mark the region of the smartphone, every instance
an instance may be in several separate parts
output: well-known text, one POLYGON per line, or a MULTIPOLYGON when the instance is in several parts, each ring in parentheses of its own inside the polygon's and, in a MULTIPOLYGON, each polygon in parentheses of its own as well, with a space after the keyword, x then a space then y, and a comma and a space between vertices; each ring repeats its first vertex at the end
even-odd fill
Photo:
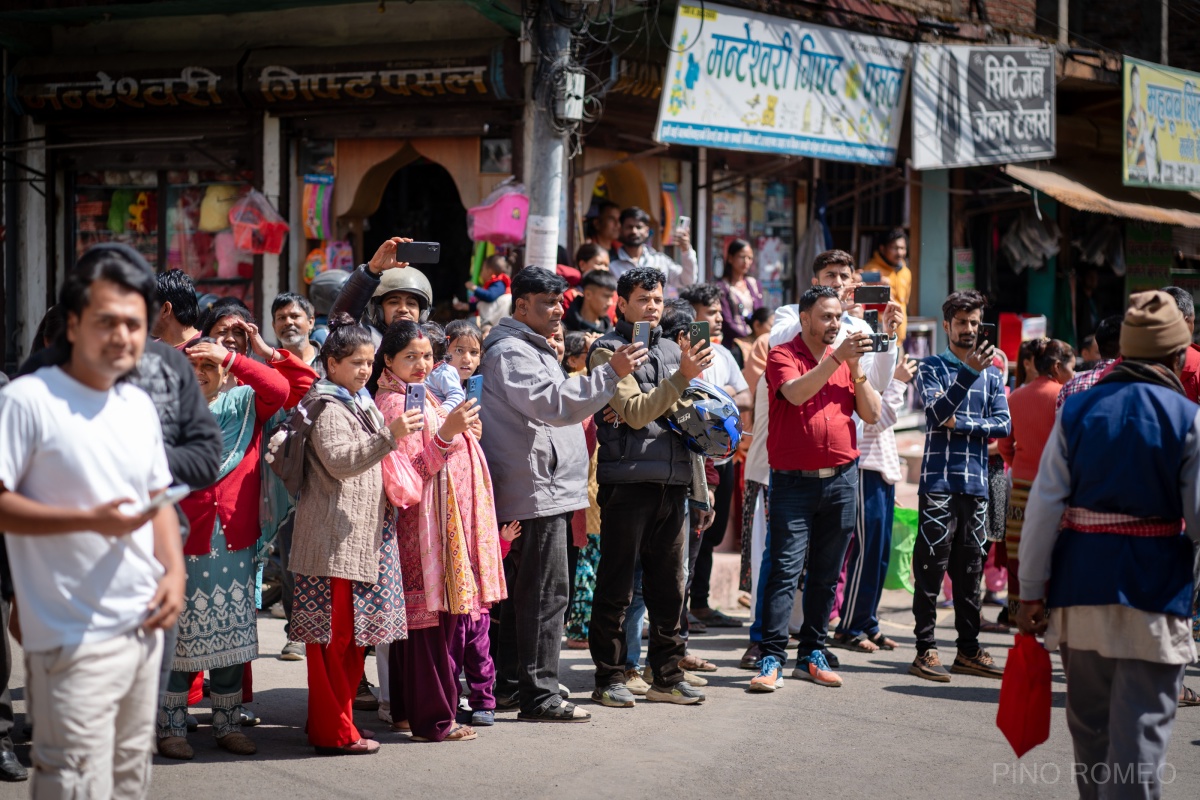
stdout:
POLYGON ((441 244, 434 242, 402 242, 397 244, 395 257, 398 262, 406 262, 416 264, 437 264, 440 260, 441 244))
POLYGON ((153 498, 136 512, 138 514, 144 514, 162 507, 176 504, 190 494, 192 490, 191 487, 185 484, 178 484, 170 487, 153 498))
POLYGON ((689 335, 690 333, 690 344, 693 346, 700 342, 704 342, 707 346, 711 347, 710 323, 707 321, 698 321, 690 324, 689 335))
POLYGON ((880 271, 867 271, 861 273, 861 277, 864 284, 878 284, 882 282, 882 277, 880 271))
POLYGON ((419 410, 423 411, 425 402, 426 392, 426 388, 424 384, 408 384, 405 406, 405 411, 419 410))
POLYGON ((866 309, 864 312, 864 320, 870 327, 872 331, 878 333, 879 331, 879 312, 875 309, 866 309))
POLYGON ((891 300, 891 287, 888 285, 858 285, 854 291, 854 301, 857 304, 868 305, 886 305, 891 300))
POLYGON ((652 327, 649 322, 635 322, 633 328, 633 342, 641 344, 648 349, 650 344, 650 335, 652 327))
POLYGON ((676 232, 685 231, 690 235, 691 229, 691 218, 684 215, 678 215, 675 228, 676 232))
POLYGON ((996 331, 996 325, 989 323, 980 323, 977 339, 977 343, 981 343, 985 341, 993 345, 997 344, 996 331))
POLYGON ((881 353, 888 352, 891 340, 889 335, 881 333, 872 333, 868 335, 871 341, 871 348, 866 352, 881 353))
POLYGON ((481 403, 482 399, 483 381, 483 377, 479 375, 469 377, 466 383, 466 400, 475 399, 477 404, 481 403))

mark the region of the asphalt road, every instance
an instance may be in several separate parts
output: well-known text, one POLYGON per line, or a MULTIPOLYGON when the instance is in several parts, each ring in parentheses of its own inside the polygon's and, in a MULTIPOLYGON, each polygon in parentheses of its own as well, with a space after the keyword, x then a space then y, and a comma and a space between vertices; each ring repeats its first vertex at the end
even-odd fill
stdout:
MULTIPOLYGON (((553 725, 516 722, 514 713, 499 713, 496 725, 469 743, 416 744, 360 712, 358 722, 379 732, 383 747, 370 757, 317 757, 302 734, 306 702, 306 664, 276 660, 283 639, 281 619, 260 617, 262 657, 255 664, 255 709, 264 723, 248 732, 258 742, 258 756, 237 759, 215 747, 205 707, 197 710, 202 727, 189 738, 198 754, 190 763, 156 759, 152 797, 191 800, 414 797, 465 800, 473 798, 838 798, 1075 798, 1071 777, 1072 750, 1063 709, 1065 687, 1057 654, 1051 739, 1018 762, 994 723, 1000 682, 958 675, 948 684, 932 684, 905 672, 913 656, 908 594, 888 591, 883 602, 884 630, 903 645, 898 651, 870 656, 841 652, 844 687, 835 690, 793 680, 772 696, 744 692, 752 673, 737 669, 747 630, 722 629, 693 639, 693 650, 718 664, 702 706, 682 707, 640 703, 633 709, 605 709, 590 704, 591 664, 587 652, 563 650, 562 680, 595 717, 588 725, 553 725)), ((1200 798, 1200 708, 1180 709, 1169 752, 1167 798, 1200 798)), ((943 659, 953 656, 953 614, 943 610, 939 623, 943 659)), ((984 634, 985 645, 1002 664, 1012 637, 984 634)), ((24 710, 23 671, 18 660, 13 675, 19 731, 24 710)), ((0 798, 26 797, 28 784, 0 784, 0 798)), ((1200 670, 1189 668, 1189 684, 1200 690, 1200 670)), ((375 680, 374 659, 368 659, 368 675, 375 680)), ((27 762, 28 747, 18 749, 27 762)))

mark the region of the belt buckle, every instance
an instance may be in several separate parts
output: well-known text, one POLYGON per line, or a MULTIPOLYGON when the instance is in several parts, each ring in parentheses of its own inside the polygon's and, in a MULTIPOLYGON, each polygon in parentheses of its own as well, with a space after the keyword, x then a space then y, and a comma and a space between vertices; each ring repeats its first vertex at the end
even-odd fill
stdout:
POLYGON ((823 479, 833 477, 836 473, 836 468, 820 468, 818 471, 818 477, 823 479))

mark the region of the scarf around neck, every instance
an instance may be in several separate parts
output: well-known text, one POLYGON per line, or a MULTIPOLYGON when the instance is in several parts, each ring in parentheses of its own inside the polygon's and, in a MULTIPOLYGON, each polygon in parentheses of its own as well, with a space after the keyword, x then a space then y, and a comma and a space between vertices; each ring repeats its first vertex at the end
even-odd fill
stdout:
POLYGON ((1113 366, 1108 374, 1097 383, 1113 383, 1142 382, 1154 384, 1167 388, 1180 394, 1186 394, 1179 378, 1173 372, 1163 365, 1153 362, 1134 360, 1123 360, 1113 366))
MULTIPOLYGON (((319 396, 338 400, 349 406, 356 416, 366 421, 369 432, 374 433, 382 429, 386 424, 383 416, 376 406, 370 394, 365 387, 353 396, 348 390, 325 377, 314 384, 312 390, 319 396)), ((384 374, 390 374, 386 370, 384 374)))

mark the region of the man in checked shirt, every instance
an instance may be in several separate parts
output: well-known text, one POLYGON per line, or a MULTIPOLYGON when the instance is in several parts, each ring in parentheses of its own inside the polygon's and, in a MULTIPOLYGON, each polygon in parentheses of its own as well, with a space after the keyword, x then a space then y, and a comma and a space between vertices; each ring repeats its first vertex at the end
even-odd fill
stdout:
POLYGON ((950 347, 943 353, 923 360, 916 380, 926 411, 927 431, 919 491, 919 531, 913 557, 915 590, 913 603, 917 656, 908 672, 929 681, 948 682, 951 676, 939 659, 935 637, 936 601, 947 568, 952 580, 958 652, 950 672, 1000 678, 1003 671, 979 645, 980 615, 979 582, 983 567, 988 490, 987 473, 987 440, 1007 436, 1012 428, 1000 371, 991 365, 994 346, 979 336, 985 299, 978 291, 970 290, 951 294, 943 304, 944 327, 950 347))

